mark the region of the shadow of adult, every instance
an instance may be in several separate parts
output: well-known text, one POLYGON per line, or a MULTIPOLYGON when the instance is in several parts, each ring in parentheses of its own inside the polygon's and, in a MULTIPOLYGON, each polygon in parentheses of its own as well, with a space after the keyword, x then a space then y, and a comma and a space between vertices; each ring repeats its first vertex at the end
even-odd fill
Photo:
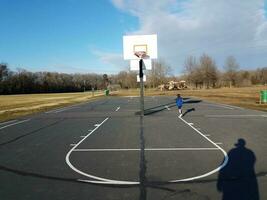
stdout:
POLYGON ((249 149, 245 147, 247 142, 243 139, 238 139, 238 141, 235 145, 236 147, 232 149, 228 152, 228 156, 229 160, 226 166, 220 170, 217 185, 217 190, 223 193, 222 200, 259 200, 259 196, 258 185, 255 173, 254 166, 256 161, 256 157, 253 152, 249 149))

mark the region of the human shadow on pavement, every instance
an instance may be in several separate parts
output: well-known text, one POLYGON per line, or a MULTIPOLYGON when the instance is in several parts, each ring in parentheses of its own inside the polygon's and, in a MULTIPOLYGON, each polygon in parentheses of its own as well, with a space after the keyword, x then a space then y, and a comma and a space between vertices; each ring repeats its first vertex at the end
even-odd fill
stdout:
POLYGON ((184 112, 182 116, 184 116, 193 111, 195 111, 195 108, 192 108, 188 109, 184 112))
POLYGON ((190 100, 184 101, 184 104, 188 104, 199 103, 203 101, 201 100, 192 100, 194 99, 190 100))
MULTIPOLYGON (((153 107, 149 108, 144 110, 144 115, 149 115, 154 114, 160 112, 169 108, 176 107, 176 105, 175 100, 174 102, 170 102, 170 103, 163 104, 153 107)), ((188 104, 199 103, 203 101, 201 100, 195 100, 187 98, 183 98, 186 99, 183 104, 188 104)), ((139 111, 134 114, 139 115, 140 115, 140 111, 139 111)), ((191 110, 189 111, 194 111, 192 110, 191 110)))
POLYGON ((228 156, 229 160, 226 166, 220 170, 217 183, 217 187, 218 191, 222 192, 222 200, 260 200, 257 180, 254 168, 256 160, 256 157, 252 150, 246 148, 246 141, 241 137, 235 145, 236 147, 232 149, 228 152, 228 156))

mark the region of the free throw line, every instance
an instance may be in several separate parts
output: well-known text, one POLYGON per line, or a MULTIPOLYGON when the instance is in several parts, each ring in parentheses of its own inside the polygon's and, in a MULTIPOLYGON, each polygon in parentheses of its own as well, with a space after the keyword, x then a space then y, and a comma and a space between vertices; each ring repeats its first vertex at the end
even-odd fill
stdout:
MULTIPOLYGON (((218 148, 146 148, 145 151, 197 151, 214 150, 221 150, 218 148)), ((123 149, 119 148, 117 149, 75 149, 72 151, 79 152, 103 152, 122 151, 139 151, 142 149, 123 149)))

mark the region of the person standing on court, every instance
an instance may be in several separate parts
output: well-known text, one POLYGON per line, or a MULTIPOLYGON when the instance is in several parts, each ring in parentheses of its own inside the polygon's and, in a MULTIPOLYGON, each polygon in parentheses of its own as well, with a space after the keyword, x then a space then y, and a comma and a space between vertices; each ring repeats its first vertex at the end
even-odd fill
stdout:
POLYGON ((178 108, 179 113, 179 117, 182 117, 182 110, 183 100, 180 94, 177 94, 176 103, 176 104, 178 108))

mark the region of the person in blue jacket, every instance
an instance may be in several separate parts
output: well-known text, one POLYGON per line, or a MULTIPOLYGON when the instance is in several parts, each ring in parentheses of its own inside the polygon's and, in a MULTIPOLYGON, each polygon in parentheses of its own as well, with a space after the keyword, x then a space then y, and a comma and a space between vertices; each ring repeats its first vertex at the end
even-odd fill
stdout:
POLYGON ((176 104, 178 108, 179 113, 179 117, 182 117, 182 110, 183 100, 180 94, 177 94, 176 103, 176 104))

